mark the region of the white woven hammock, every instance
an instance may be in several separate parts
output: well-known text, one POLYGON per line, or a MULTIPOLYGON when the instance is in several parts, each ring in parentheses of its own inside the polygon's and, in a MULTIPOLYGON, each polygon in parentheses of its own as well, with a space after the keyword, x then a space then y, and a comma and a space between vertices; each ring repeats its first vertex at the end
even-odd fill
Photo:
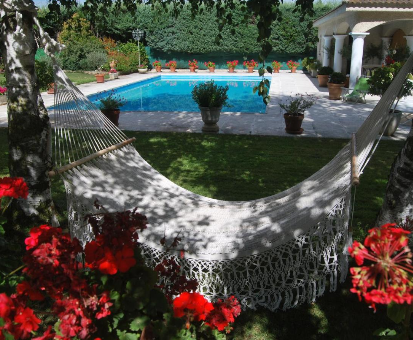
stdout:
MULTIPOLYGON (((67 192, 70 229, 73 235, 84 241, 92 237, 84 221, 84 215, 95 212, 93 204, 96 199, 110 212, 136 208, 148 218, 148 229, 141 234, 142 250, 150 266, 158 263, 164 256, 175 256, 187 277, 198 279, 200 291, 211 299, 235 295, 245 307, 255 308, 261 306, 274 310, 280 308, 286 309, 306 301, 313 301, 324 292, 327 282, 331 291, 336 289, 338 279, 344 281, 347 271, 346 245, 349 241, 348 228, 351 174, 351 155, 349 142, 332 161, 308 179, 286 191, 273 196, 246 202, 228 202, 200 196, 181 188, 154 170, 130 144, 62 173, 67 192), (166 254, 159 241, 165 234, 170 243, 179 233, 185 252, 184 260, 174 253, 166 254)), ((59 167, 127 140, 127 136, 110 122, 70 81, 61 69, 56 66, 54 119, 55 129, 54 153, 55 163, 59 167)), ((357 170, 362 171, 375 141, 384 123, 389 119, 388 111, 413 65, 413 56, 411 56, 388 90, 356 133, 358 156, 357 170)))

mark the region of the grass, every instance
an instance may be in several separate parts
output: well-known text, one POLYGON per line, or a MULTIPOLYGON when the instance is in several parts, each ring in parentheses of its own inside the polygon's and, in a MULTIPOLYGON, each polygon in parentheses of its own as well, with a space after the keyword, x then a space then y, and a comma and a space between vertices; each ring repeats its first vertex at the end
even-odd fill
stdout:
MULTIPOLYGON (((330 161, 347 141, 335 139, 293 138, 253 136, 192 134, 141 132, 126 132, 128 136, 136 138, 135 146, 144 158, 155 168, 173 181, 191 191, 214 198, 229 200, 249 200, 275 194, 305 179, 330 161)), ((376 314, 349 292, 350 284, 348 278, 345 283, 340 285, 335 293, 327 292, 313 304, 306 304, 292 310, 273 312, 264 309, 244 311, 235 323, 233 333, 227 338, 241 340, 325 339, 332 340, 358 340, 373 339, 372 332, 379 327, 391 327, 384 308, 379 308, 376 314)), ((402 146, 402 142, 382 141, 370 163, 361 178, 361 184, 357 189, 354 224, 359 225, 358 238, 363 238, 364 231, 370 226, 374 225, 375 218, 380 208, 390 168, 394 158, 402 146)), ((0 171, 3 175, 7 174, 7 164, 6 129, 0 129, 0 171)), ((53 182, 54 198, 59 209, 64 215, 65 207, 65 195, 62 183, 53 182)))
MULTIPOLYGON (((95 75, 82 72, 67 71, 66 74, 72 82, 76 85, 84 84, 87 83, 96 82, 96 80, 95 75)), ((4 74, 0 74, 0 85, 2 84, 6 84, 5 76, 4 74)), ((109 75, 107 73, 105 76, 105 80, 109 79, 109 75)))

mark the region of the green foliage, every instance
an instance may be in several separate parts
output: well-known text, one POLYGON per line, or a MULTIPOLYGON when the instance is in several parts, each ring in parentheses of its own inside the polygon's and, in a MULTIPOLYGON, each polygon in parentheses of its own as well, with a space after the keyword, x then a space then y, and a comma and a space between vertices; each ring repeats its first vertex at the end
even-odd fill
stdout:
POLYGON ((280 108, 286 112, 284 113, 286 113, 292 116, 297 116, 304 113, 304 111, 308 109, 315 104, 316 100, 314 96, 310 95, 305 96, 303 95, 298 94, 294 97, 290 96, 285 102, 281 101, 279 103, 280 108))
POLYGON ((227 86, 219 86, 214 83, 214 81, 211 81, 195 85, 192 91, 192 97, 195 102, 201 107, 220 107, 228 104, 227 103, 228 97, 227 92, 230 88, 227 86))
POLYGON ((80 65, 82 69, 92 70, 96 70, 100 68, 108 62, 108 57, 105 51, 101 50, 102 51, 94 51, 87 54, 85 59, 80 61, 80 65))
POLYGON ((103 44, 101 40, 94 36, 90 28, 90 24, 87 20, 83 18, 76 12, 71 19, 64 23, 62 32, 59 36, 59 41, 67 46, 66 47, 61 54, 59 58, 64 69, 71 70, 82 70, 89 69, 86 59, 89 53, 104 52, 103 44))
POLYGON ((39 87, 41 91, 44 91, 48 89, 50 84, 55 82, 54 81, 54 77, 53 70, 50 59, 46 57, 45 57, 38 60, 35 60, 35 66, 38 83, 39 87))
POLYGON ((100 104, 99 108, 102 110, 115 110, 125 105, 126 101, 125 98, 122 97, 116 94, 115 90, 111 90, 110 92, 109 90, 109 95, 107 92, 102 94, 102 98, 100 98, 100 104))
POLYGON ((380 60, 381 60, 382 56, 382 44, 375 45, 371 43, 370 43, 365 50, 363 54, 363 55, 365 62, 367 62, 376 58, 380 60))
POLYGON ((338 84, 343 84, 346 80, 346 76, 340 72, 332 72, 330 76, 328 81, 329 83, 338 84))
MULTIPOLYGON (((369 94, 382 96, 388 88, 393 80, 400 70, 402 66, 401 62, 396 62, 396 63, 376 69, 371 77, 367 81, 369 85, 369 94)), ((405 81, 401 93, 399 93, 399 98, 401 98, 409 95, 413 89, 413 83, 410 81, 405 81)))
POLYGON ((321 67, 318 71, 318 75, 330 75, 335 71, 330 67, 328 66, 325 66, 321 67))

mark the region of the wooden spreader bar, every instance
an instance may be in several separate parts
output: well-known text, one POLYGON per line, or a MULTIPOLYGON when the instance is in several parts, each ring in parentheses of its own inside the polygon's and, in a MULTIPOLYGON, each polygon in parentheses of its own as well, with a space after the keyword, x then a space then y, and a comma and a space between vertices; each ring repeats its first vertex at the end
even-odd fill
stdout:
POLYGON ((360 184, 359 174, 357 168, 357 155, 356 136, 354 132, 352 135, 351 149, 352 153, 351 166, 351 176, 352 174, 351 184, 354 186, 356 186, 360 184))
POLYGON ((51 177, 60 174, 85 163, 94 159, 110 152, 118 149, 126 145, 130 144, 136 140, 136 138, 131 138, 129 139, 124 141, 120 143, 116 144, 85 157, 73 162, 59 168, 55 170, 49 171, 48 175, 51 177))

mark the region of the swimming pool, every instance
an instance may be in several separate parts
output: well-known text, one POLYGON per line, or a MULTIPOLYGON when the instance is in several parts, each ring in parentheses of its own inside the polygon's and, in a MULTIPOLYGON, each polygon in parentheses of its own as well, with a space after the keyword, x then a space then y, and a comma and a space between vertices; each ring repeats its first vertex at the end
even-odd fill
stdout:
MULTIPOLYGON (((198 105, 193 101, 191 93, 194 86, 202 82, 213 80, 217 85, 224 86, 229 85, 228 97, 229 107, 223 107, 222 112, 229 112, 258 113, 265 113, 266 106, 262 103, 262 98, 253 93, 253 88, 261 81, 261 77, 255 76, 243 76, 236 77, 206 75, 192 76, 161 75, 144 81, 124 86, 116 89, 116 93, 126 99, 126 105, 121 108, 121 111, 192 111, 199 112, 198 105)), ((100 101, 108 92, 108 91, 88 97, 94 104, 99 105, 100 101)))

